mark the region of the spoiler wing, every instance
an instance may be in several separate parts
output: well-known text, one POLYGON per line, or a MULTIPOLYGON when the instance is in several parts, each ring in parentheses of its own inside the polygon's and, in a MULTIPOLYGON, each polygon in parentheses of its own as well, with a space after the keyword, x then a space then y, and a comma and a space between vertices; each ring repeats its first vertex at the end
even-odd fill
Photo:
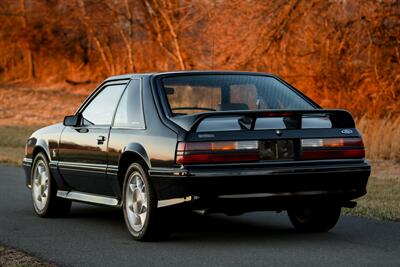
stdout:
POLYGON ((315 109, 313 110, 255 110, 246 111, 248 110, 240 111, 223 111, 207 112, 190 115, 179 116, 169 118, 171 120, 182 128, 187 131, 196 131, 198 126, 204 119, 212 117, 240 116, 244 119, 251 120, 251 125, 249 130, 253 130, 255 125, 256 118, 279 117, 284 117, 292 127, 294 129, 301 129, 302 117, 324 117, 328 116, 331 121, 333 128, 355 128, 355 123, 351 113, 346 110, 338 109, 315 109))

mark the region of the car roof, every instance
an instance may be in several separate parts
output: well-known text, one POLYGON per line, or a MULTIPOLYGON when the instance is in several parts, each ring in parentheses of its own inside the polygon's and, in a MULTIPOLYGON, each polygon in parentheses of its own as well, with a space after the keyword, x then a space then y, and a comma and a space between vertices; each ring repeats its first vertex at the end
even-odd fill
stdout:
POLYGON ((133 73, 108 77, 105 81, 118 80, 126 80, 134 78, 140 76, 155 76, 179 74, 247 74, 252 75, 256 74, 260 75, 277 76, 269 73, 259 72, 240 71, 218 70, 186 70, 184 71, 177 71, 159 72, 137 73, 133 73))

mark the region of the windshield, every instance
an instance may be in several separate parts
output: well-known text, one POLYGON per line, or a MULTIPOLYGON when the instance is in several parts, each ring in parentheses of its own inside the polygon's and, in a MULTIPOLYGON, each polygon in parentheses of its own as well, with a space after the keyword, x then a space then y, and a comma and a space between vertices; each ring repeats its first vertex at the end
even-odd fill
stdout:
POLYGON ((217 75, 199 75, 166 77, 161 80, 162 88, 169 104, 172 116, 176 116, 192 114, 204 112, 217 111, 251 110, 286 109, 314 109, 313 105, 292 89, 277 79, 269 76, 215 74, 217 75))

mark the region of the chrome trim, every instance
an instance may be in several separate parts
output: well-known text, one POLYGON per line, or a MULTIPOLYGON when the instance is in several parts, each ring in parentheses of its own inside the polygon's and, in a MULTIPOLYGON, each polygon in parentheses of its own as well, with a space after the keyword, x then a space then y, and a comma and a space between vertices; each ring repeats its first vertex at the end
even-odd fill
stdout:
POLYGON ((25 166, 31 166, 33 162, 33 160, 29 158, 23 158, 22 164, 25 166))
POLYGON ((351 129, 344 129, 340 131, 342 134, 352 134, 353 132, 353 130, 351 129))
POLYGON ((187 170, 183 168, 151 168, 148 172, 149 175, 153 177, 175 176, 188 176, 189 174, 188 170, 187 170))
POLYGON ((157 206, 159 208, 163 207, 168 206, 174 205, 186 202, 196 200, 194 199, 198 199, 194 196, 186 196, 188 197, 179 198, 175 198, 164 200, 159 200, 157 206))
POLYGON ((69 162, 59 161, 57 166, 63 170, 77 171, 86 172, 105 173, 107 169, 107 164, 95 164, 87 163, 73 162, 69 162))
POLYGON ((190 176, 205 177, 219 177, 242 176, 256 176, 279 175, 287 175, 310 174, 308 173, 317 174, 334 173, 341 174, 339 173, 358 172, 365 172, 370 170, 370 167, 367 165, 360 165, 356 166, 352 165, 340 165, 328 166, 299 166, 298 168, 294 167, 282 167, 258 169, 234 169, 228 170, 224 169, 212 170, 211 169, 207 170, 201 169, 189 171, 188 173, 190 176))
POLYGON ((112 197, 96 195, 94 194, 80 192, 74 191, 62 191, 58 190, 57 193, 57 197, 69 199, 74 200, 91 203, 106 205, 111 206, 118 206, 118 199, 112 197))
POLYGON ((183 166, 180 168, 153 168, 149 170, 149 175, 152 177, 219 177, 246 176, 288 175, 297 174, 318 173, 322 174, 331 173, 364 172, 369 171, 370 167, 367 160, 363 159, 339 161, 335 160, 323 161, 306 161, 308 162, 296 161, 284 162, 274 161, 267 163, 257 163, 251 164, 247 163, 225 164, 212 165, 210 164, 203 164, 183 166))
POLYGON ((57 197, 63 198, 67 198, 69 191, 64 191, 58 190, 57 193, 57 197))
POLYGON ((106 173, 110 175, 116 175, 118 173, 119 167, 116 165, 108 165, 107 168, 106 173))
MULTIPOLYGON (((280 166, 293 168, 294 167, 299 167, 328 166, 335 166, 339 165, 348 166, 355 166, 350 164, 359 163, 364 164, 369 162, 365 159, 326 159, 322 160, 315 160, 283 161, 279 161, 267 160, 258 162, 250 163, 228 163, 218 164, 219 168, 220 167, 242 166, 247 168, 256 167, 276 167, 280 166)), ((195 167, 215 167, 215 164, 196 164, 195 167)))
POLYGON ((311 191, 291 192, 267 193, 263 193, 243 194, 223 195, 218 196, 217 198, 227 199, 244 198, 260 198, 273 197, 277 197, 284 196, 282 197, 289 196, 311 196, 318 195, 335 194, 347 192, 352 192, 357 190, 342 191, 344 190, 326 191, 327 190, 323 191, 311 191))
POLYGON ((50 160, 49 164, 50 168, 58 168, 58 161, 52 160, 50 160))

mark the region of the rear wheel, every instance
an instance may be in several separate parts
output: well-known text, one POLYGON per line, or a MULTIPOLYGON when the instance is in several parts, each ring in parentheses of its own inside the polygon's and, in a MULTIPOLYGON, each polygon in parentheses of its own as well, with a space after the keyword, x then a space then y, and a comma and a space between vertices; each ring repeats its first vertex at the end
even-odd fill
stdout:
POLYGON ((336 224, 340 216, 341 211, 341 207, 334 205, 325 205, 325 206, 298 208, 288 209, 287 213, 291 222, 296 229, 300 231, 307 232, 324 232, 328 231, 333 228, 336 224))
POLYGON ((54 180, 51 175, 47 158, 44 153, 40 152, 35 157, 31 174, 31 193, 34 210, 37 215, 41 217, 54 217, 67 215, 71 207, 71 201, 69 200, 59 198, 56 196, 57 192, 57 186, 54 180))
POLYGON ((146 173, 143 167, 137 163, 132 163, 129 167, 125 175, 123 191, 123 210, 125 222, 129 232, 134 239, 144 241, 157 239, 165 236, 166 232, 165 226, 162 222, 161 210, 157 208, 157 197, 146 173))

